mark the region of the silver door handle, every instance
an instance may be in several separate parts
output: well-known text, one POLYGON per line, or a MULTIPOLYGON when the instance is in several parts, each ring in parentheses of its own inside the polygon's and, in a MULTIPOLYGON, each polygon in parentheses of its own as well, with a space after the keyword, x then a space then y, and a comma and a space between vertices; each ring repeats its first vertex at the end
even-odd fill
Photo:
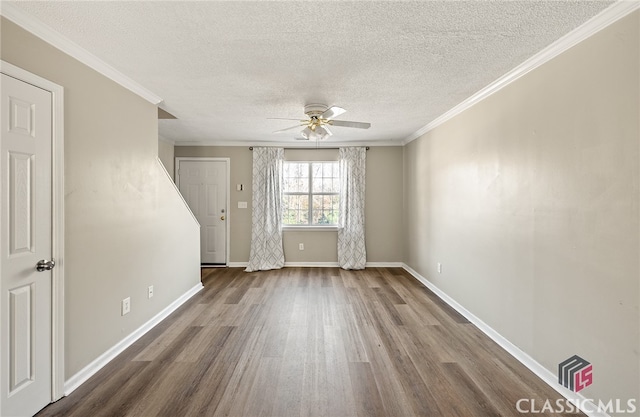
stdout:
POLYGON ((37 271, 40 272, 51 270, 55 267, 55 262, 53 259, 49 261, 45 260, 41 260, 37 263, 36 268, 37 271))

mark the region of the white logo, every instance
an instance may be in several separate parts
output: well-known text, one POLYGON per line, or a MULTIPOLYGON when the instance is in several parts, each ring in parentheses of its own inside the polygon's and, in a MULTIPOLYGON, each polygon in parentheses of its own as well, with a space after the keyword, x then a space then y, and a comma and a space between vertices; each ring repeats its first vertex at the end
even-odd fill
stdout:
POLYGON ((636 399, 630 399, 625 402, 620 399, 612 399, 606 402, 599 400, 597 402, 591 399, 582 399, 570 401, 566 399, 548 400, 541 402, 540 400, 523 398, 525 399, 519 399, 516 403, 516 408, 519 413, 526 414, 556 413, 560 414, 567 413, 569 414, 573 413, 577 414, 583 411, 589 413, 606 413, 631 414, 637 412, 636 399))

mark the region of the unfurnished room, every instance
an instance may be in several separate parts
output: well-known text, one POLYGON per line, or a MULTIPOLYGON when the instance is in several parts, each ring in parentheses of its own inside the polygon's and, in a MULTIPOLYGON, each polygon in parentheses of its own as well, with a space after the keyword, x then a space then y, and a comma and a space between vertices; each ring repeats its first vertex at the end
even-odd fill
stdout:
POLYGON ((574 1, 10 1, 0 0, 0 417, 306 416, 339 417, 640 416, 640 2, 634 0, 574 1))

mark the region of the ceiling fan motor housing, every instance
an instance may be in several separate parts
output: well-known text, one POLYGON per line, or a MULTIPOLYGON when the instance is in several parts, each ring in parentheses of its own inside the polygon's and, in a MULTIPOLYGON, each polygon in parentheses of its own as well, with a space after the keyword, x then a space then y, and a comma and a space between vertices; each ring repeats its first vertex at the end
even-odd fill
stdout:
POLYGON ((305 105, 304 110, 305 114, 309 117, 318 116, 322 115, 328 108, 328 106, 323 104, 309 104, 305 105))

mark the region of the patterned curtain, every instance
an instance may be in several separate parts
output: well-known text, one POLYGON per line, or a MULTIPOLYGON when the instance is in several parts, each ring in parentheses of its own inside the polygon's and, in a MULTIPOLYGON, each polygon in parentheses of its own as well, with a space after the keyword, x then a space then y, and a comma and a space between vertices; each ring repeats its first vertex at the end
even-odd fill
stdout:
POLYGON ((366 264, 365 233, 365 221, 364 217, 365 201, 365 179, 366 149, 363 147, 339 148, 339 162, 341 182, 340 207, 340 216, 338 234, 338 265, 344 269, 364 269, 366 264))
POLYGON ((260 270, 278 269, 284 267, 284 256, 282 235, 281 188, 281 180, 284 152, 284 148, 254 147, 253 152, 253 180, 252 185, 253 189, 252 210, 252 237, 249 262, 245 271, 250 272, 260 270))

